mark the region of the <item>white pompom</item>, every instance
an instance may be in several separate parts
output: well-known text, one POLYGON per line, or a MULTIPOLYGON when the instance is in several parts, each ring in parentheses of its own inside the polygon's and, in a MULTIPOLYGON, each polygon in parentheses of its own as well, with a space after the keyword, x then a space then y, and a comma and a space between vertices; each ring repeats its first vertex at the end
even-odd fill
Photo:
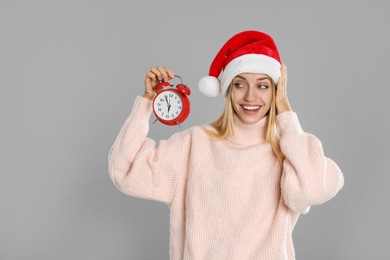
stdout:
POLYGON ((202 78, 201 78, 198 85, 200 92, 206 96, 211 97, 215 97, 219 95, 221 91, 221 88, 219 79, 215 77, 211 76, 206 76, 202 78))

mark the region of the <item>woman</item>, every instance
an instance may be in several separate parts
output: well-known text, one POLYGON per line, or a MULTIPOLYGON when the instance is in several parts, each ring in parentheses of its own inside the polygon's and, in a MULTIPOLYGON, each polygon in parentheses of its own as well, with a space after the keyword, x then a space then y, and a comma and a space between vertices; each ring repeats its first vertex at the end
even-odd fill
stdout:
POLYGON ((320 141, 313 135, 302 130, 296 113, 291 110, 286 93, 287 79, 286 66, 281 62, 277 48, 271 36, 257 31, 246 31, 235 35, 225 43, 210 66, 209 75, 200 80, 199 87, 202 93, 208 96, 225 96, 226 106, 221 116, 210 125, 196 126, 175 134, 167 140, 162 140, 156 149, 155 141, 147 137, 152 100, 155 94, 155 86, 174 77, 173 71, 164 67, 152 68, 145 74, 145 95, 136 97, 132 112, 124 124, 110 151, 109 158, 109 173, 117 188, 128 195, 160 201, 170 206, 170 258, 175 260, 184 259, 296 259, 292 239, 292 231, 300 214, 306 214, 312 205, 319 205, 334 197, 344 184, 343 174, 335 162, 325 156, 320 141))

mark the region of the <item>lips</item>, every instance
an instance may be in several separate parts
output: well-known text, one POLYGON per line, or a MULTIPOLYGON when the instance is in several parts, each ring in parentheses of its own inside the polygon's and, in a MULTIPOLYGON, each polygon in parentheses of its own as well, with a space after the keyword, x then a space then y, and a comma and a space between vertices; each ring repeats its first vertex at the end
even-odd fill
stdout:
POLYGON ((263 106, 255 105, 241 105, 241 106, 243 109, 244 113, 248 114, 249 115, 253 115, 257 113, 260 109, 263 106))
POLYGON ((242 105, 242 107, 246 110, 256 110, 260 108, 260 106, 248 106, 242 105))

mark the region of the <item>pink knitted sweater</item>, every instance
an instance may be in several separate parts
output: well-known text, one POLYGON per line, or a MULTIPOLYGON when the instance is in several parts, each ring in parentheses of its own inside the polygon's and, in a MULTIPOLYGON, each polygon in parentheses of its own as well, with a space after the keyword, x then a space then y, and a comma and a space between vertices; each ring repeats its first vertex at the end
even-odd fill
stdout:
POLYGON ((281 136, 280 143, 281 149, 286 158, 281 166, 272 151, 271 145, 263 139, 252 141, 253 134, 264 137, 267 116, 257 123, 256 127, 242 128, 237 124, 234 138, 221 140, 215 139, 204 131, 205 126, 196 126, 175 134, 167 140, 161 140, 157 148, 155 141, 147 137, 152 106, 150 100, 137 96, 131 113, 125 122, 109 152, 109 174, 116 187, 123 193, 140 198, 156 200, 168 205, 170 209, 170 260, 250 260, 255 259, 268 260, 295 260, 295 253, 292 238, 292 232, 300 214, 305 214, 310 210, 310 206, 321 204, 334 197, 344 184, 343 174, 335 162, 325 156, 321 143, 314 135, 303 132, 295 112, 289 111, 278 114, 276 119, 281 136))

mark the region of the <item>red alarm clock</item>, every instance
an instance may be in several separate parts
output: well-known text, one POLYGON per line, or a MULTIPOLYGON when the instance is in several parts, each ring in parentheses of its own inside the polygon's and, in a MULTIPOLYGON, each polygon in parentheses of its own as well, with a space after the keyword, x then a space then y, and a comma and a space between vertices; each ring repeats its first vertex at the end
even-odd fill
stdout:
POLYGON ((153 100, 153 110, 156 117, 159 121, 166 125, 172 126, 175 125, 180 125, 188 116, 190 112, 190 102, 188 97, 191 93, 191 90, 187 86, 182 83, 182 78, 176 75, 174 76, 181 79, 181 83, 174 87, 168 82, 163 82, 159 84, 155 87, 157 93, 153 100))

